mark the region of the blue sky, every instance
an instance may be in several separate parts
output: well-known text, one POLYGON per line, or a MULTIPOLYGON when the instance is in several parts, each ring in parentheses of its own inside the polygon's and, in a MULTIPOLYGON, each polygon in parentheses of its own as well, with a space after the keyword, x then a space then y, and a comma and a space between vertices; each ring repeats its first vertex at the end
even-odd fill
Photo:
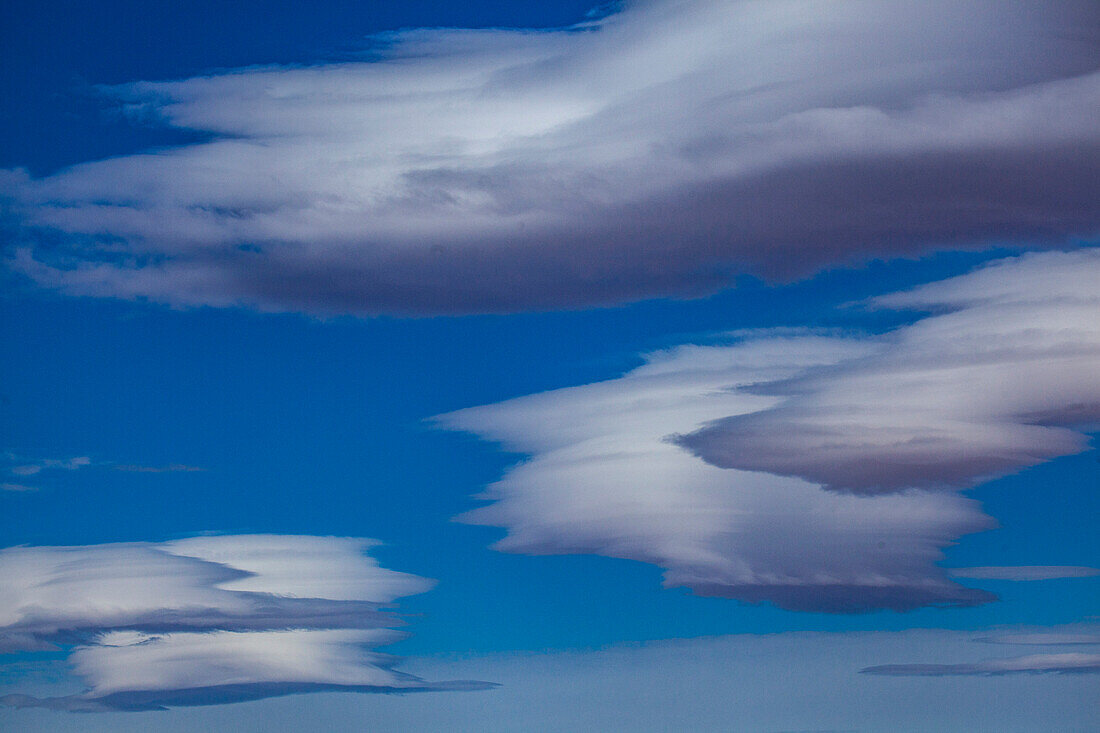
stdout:
POLYGON ((302 8, 43 4, 4 10, 5 101, 0 112, 0 201, 4 205, 0 412, 0 587, 14 600, 0 607, 0 725, 29 730, 142 728, 190 730, 232 725, 248 730, 343 728, 493 730, 613 729, 600 698, 634 700, 614 725, 661 730, 671 709, 691 729, 965 730, 976 714, 1002 730, 1005 696, 1041 699, 1046 718, 1018 717, 1015 730, 1087 730, 1097 656, 1099 458, 1089 442, 1100 419, 1096 180, 1097 15, 1090 3, 847 4, 651 2, 591 8, 589 3, 321 3, 302 8), (712 713, 730 684, 750 696, 788 694, 793 712, 712 713), (682 674, 704 681, 682 710, 662 701, 682 674), (859 707, 878 695, 934 699, 927 709, 859 707), (188 658, 208 670, 225 659, 237 676, 195 675, 188 658), (826 677, 852 674, 847 698, 826 677), (1007 674, 988 657, 1023 659, 1007 674), (1009 632, 1032 641, 973 642, 1009 632), (400 656, 395 671, 371 650, 400 656), (826 711, 812 701, 842 694, 826 711))

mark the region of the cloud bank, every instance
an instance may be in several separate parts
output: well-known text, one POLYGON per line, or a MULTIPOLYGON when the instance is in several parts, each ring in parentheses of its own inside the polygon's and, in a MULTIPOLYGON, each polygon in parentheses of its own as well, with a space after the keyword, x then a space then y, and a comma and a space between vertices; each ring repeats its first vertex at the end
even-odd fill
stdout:
POLYGON ((84 694, 47 698, 15 694, 0 697, 0 704, 76 711, 153 710, 179 705, 207 705, 312 691, 404 692, 449 689, 483 689, 486 684, 470 682, 431 683, 393 669, 397 659, 369 650, 403 638, 391 628, 401 621, 381 607, 398 597, 426 591, 433 583, 422 578, 381 568, 364 553, 375 541, 350 538, 251 535, 198 537, 159 544, 138 543, 63 547, 13 547, 0 552, 0 653, 75 645, 69 661, 89 686, 84 694))
POLYGON ((727 285, 736 271, 786 278, 865 258, 1011 242, 1063 246, 1100 232, 1100 133, 1095 123, 1100 93, 1100 12, 1092 0, 922 0, 918 2, 639 0, 600 20, 549 32, 418 30, 378 37, 370 59, 298 68, 253 68, 170 82, 140 82, 105 90, 139 119, 210 133, 206 143, 87 163, 37 179, 20 170, 0 172, 0 192, 15 230, 7 264, 43 286, 74 294, 317 313, 448 313, 587 306, 661 295, 692 296, 727 285))
MULTIPOLYGON (((880 304, 949 309, 883 336, 843 337, 763 332, 730 346, 683 346, 648 356, 646 364, 616 379, 459 411, 436 418, 441 427, 464 430, 528 456, 479 497, 493 502, 460 517, 463 521, 507 528, 497 549, 535 554, 588 553, 652 562, 666 569, 665 584, 747 601, 768 601, 788 609, 824 611, 902 610, 925 605, 970 605, 993 599, 992 594, 958 585, 949 577, 991 577, 991 568, 950 572, 937 566, 943 549, 962 535, 992 526, 979 507, 956 491, 988 475, 1004 473, 1086 448, 1085 435, 1072 428, 1100 419, 1100 313, 1100 249, 1044 254, 1004 260, 968 275, 879 299, 880 304)), ((1083 575, 1081 568, 998 569, 998 577, 1083 575)))
MULTIPOLYGON (((318 695, 275 699, 217 709, 183 708, 156 719, 157 733, 181 733, 198 730, 231 730, 298 733, 304 726, 312 730, 361 730, 367 720, 371 733, 438 731, 462 733, 554 733, 589 730, 613 733, 664 733, 668 731, 772 733, 780 732, 903 731, 935 733, 979 729, 1010 733, 1093 730, 1100 689, 1093 674, 1005 674, 956 677, 859 675, 858 670, 899 660, 934 661, 961 665, 1005 650, 973 640, 973 635, 995 630, 908 629, 903 631, 745 634, 610 645, 596 649, 552 650, 425 656, 408 660, 408 667, 427 679, 471 678, 507 680, 490 695, 423 695, 414 701, 395 695, 318 695)), ((40 712, 0 710, 0 729, 32 733, 148 733, 150 716, 85 716, 73 722, 40 712)), ((1096 637, 1097 627, 1093 624, 1042 628, 1012 628, 1012 634, 1032 638, 1096 637)), ((1060 652, 1036 646, 1034 651, 1045 654, 1060 652)))

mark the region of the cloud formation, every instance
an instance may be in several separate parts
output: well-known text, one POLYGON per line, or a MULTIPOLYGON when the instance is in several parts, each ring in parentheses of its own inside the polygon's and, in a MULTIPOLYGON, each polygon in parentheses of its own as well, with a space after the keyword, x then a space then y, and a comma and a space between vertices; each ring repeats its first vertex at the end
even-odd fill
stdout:
MULTIPOLYGON (((20 478, 24 477, 37 476, 45 470, 64 470, 73 471, 88 467, 109 467, 117 471, 133 473, 150 473, 154 474, 184 472, 202 472, 206 470, 200 467, 176 463, 160 466, 150 466, 138 464, 126 464, 107 461, 94 461, 88 456, 79 456, 68 458, 31 458, 10 452, 0 453, 0 463, 9 474, 20 478)), ((11 491, 37 491, 38 487, 12 482, 0 483, 0 489, 11 491)))
POLYGON ((974 675, 1039 674, 1100 673, 1100 654, 1074 653, 1040 654, 1018 657, 989 659, 974 663, 946 664, 903 664, 881 665, 866 668, 860 671, 865 674, 899 676, 951 676, 974 675))
POLYGON ((588 553, 650 562, 665 568, 665 585, 689 587, 697 593, 757 602, 768 601, 788 609, 845 612, 885 608, 903 610, 925 605, 971 605, 994 599, 993 594, 956 585, 936 564, 942 557, 939 549, 961 535, 991 526, 975 502, 950 493, 918 493, 873 497, 836 493, 799 479, 714 467, 691 455, 665 437, 724 415, 755 412, 775 404, 776 399, 743 388, 858 356, 867 350, 858 342, 824 337, 764 335, 733 346, 686 346, 649 356, 646 364, 614 380, 524 397, 495 405, 462 410, 436 419, 441 426, 471 432, 531 457, 512 468, 480 497, 495 502, 461 516, 464 522, 506 527, 509 535, 494 545, 499 550, 537 554, 588 553))
POLYGON ((1033 581, 1055 579, 1093 577, 1100 574, 1100 569, 1091 567, 1079 566, 989 566, 985 567, 955 568, 949 569, 949 574, 953 577, 961 578, 1018 581, 1033 581))
MULTIPOLYGON (((297 733, 307 720, 311 729, 361 730, 367 720, 371 733, 422 731, 517 733, 690 731, 703 733, 803 731, 968 731, 979 721, 982 730, 1044 733, 1093 730, 1100 690, 1092 674, 1008 674, 946 679, 929 676, 893 677, 857 673, 860 669, 901 659, 965 662, 998 651, 988 644, 974 644, 973 635, 991 630, 906 629, 901 631, 801 632, 725 635, 608 645, 601 648, 433 655, 408 659, 407 668, 428 679, 475 678, 507 681, 490 695, 425 695, 414 701, 394 695, 345 696, 329 695, 267 700, 246 706, 224 707, 213 717, 208 710, 180 708, 154 722, 158 731, 262 730, 266 733, 297 733)), ((148 733, 150 716, 95 716, 79 720, 80 733, 148 733)), ((0 729, 32 733, 58 733, 57 716, 24 714, 0 708, 0 729)), ((1058 638, 1097 634, 1095 623, 1060 627, 1012 629, 1018 636, 1058 638)), ((1058 649, 1034 648, 1039 653, 1058 653, 1058 649)))
MULTIPOLYGON (((55 469, 74 471, 92 465, 91 459, 87 456, 79 456, 61 459, 39 458, 35 459, 24 457, 8 451, 0 455, 0 462, 8 473, 21 479, 27 477, 36 476, 44 470, 55 469)), ((38 487, 15 482, 2 482, 0 486, 0 490, 20 492, 38 491, 38 487)))
POLYGON ((1068 253, 1042 253, 1001 260, 972 273, 876 299, 878 306, 938 312, 875 340, 869 354, 829 368, 811 370, 785 381, 756 386, 756 391, 779 397, 778 403, 763 411, 728 416, 681 438, 680 443, 714 465, 803 477, 843 492, 880 493, 916 488, 969 487, 983 480, 1087 449, 1086 431, 1100 424, 1100 329, 1100 247, 1068 253))
POLYGON ((482 689, 484 683, 460 682, 431 683, 394 670, 397 659, 369 650, 403 637, 391 629, 401 621, 381 607, 398 597, 426 591, 433 583, 422 578, 381 568, 364 553, 375 541, 351 538, 256 535, 248 536, 204 536, 158 544, 140 543, 61 547, 13 547, 0 553, 0 653, 75 645, 69 660, 90 688, 83 694, 43 699, 17 694, 0 697, 0 704, 79 711, 152 710, 177 705, 206 705, 323 690, 394 692, 446 689, 482 689))
POLYGON ((950 577, 1038 578, 1090 574, 1085 568, 942 569, 940 549, 960 536, 991 526, 976 504, 958 495, 959 487, 1087 448, 1082 429, 1100 418, 1100 249, 1027 255, 994 263, 971 274, 877 299, 883 305, 942 310, 886 335, 846 337, 759 333, 731 346, 684 346, 647 357, 647 363, 618 379, 540 394, 441 416, 439 425, 470 432, 528 456, 480 497, 494 502, 462 516, 464 521, 508 528, 497 549, 538 554, 591 553, 655 563, 666 569, 665 584, 688 586, 698 593, 773 603, 791 609, 841 611, 980 603, 994 596, 951 582, 950 577))
POLYGON ((116 464, 112 466, 114 470, 118 471, 136 473, 161 473, 184 472, 202 472, 207 470, 203 468, 184 464, 174 463, 162 466, 148 466, 137 464, 116 464))
POLYGON ((1100 232, 1100 132, 1095 124, 1100 87, 1100 14, 1092 0, 924 0, 883 5, 874 2, 639 0, 602 19, 553 32, 418 30, 378 37, 370 59, 297 68, 253 68, 170 82, 140 82, 105 90, 139 119, 210 133, 210 142, 83 164, 36 180, 20 170, 0 172, 0 189, 18 231, 8 264, 40 284, 66 293, 318 313, 448 313, 587 306, 660 295, 696 295, 723 286, 738 270, 785 278, 864 258, 1015 241, 1060 246, 1100 232))

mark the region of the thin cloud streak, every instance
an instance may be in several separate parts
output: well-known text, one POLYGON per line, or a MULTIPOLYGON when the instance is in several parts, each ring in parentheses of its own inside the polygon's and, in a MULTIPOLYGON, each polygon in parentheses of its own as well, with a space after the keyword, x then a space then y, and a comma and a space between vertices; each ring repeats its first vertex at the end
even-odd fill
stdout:
POLYGON ((991 676, 1017 674, 1100 674, 1100 654, 1073 653, 1028 655, 1020 657, 991 659, 973 663, 951 664, 897 664, 873 666, 860 670, 863 674, 896 676, 971 676, 982 675, 991 676))
POLYGON ((1093 577, 1100 575, 1100 568, 1080 566, 988 566, 984 567, 951 568, 947 571, 953 577, 962 578, 1019 581, 1036 581, 1040 580, 1093 577))

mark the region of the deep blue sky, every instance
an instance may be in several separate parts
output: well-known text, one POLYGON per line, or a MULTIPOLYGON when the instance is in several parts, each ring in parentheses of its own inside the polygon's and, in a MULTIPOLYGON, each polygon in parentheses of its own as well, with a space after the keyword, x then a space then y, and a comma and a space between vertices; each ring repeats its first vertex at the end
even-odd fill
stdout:
MULTIPOLYGON (((391 649, 405 655, 599 647, 614 643, 736 633, 934 628, 979 629, 996 625, 1069 623, 1095 615, 1097 578, 1032 582, 964 581, 1000 594, 1002 601, 974 608, 842 615, 791 612, 660 589, 660 570, 652 565, 592 556, 531 557, 496 553, 487 547, 503 530, 453 523, 450 518, 477 505, 471 497, 520 458, 464 435, 433 430, 424 421, 433 415, 537 392, 613 378, 641 363, 639 354, 739 329, 788 326, 883 332, 918 316, 849 305, 857 300, 960 274, 1017 250, 1006 247, 838 268, 793 283, 771 284, 746 276, 733 288, 700 300, 654 299, 620 307, 490 316, 327 319, 213 308, 173 309, 158 305, 55 295, 6 272, 0 306, 0 450, 28 460, 90 456, 93 465, 73 471, 48 469, 33 477, 34 492, 0 492, 0 546, 158 541, 204 532, 374 536, 387 544, 375 553, 384 566, 438 579, 435 590, 400 602, 413 635, 391 649), (115 464, 195 466, 204 470, 155 473, 114 470, 115 464)), ((186 77, 228 67, 319 62, 362 54, 370 34, 407 27, 557 27, 581 21, 590 9, 590 0, 566 1, 235 3, 55 2, 6 3, 0 11, 0 168, 21 167, 40 177, 72 164, 198 139, 194 134, 143 126, 123 118, 95 92, 95 85, 186 77)), ((1100 459, 1094 450, 993 481, 970 492, 1002 526, 948 547, 946 565, 1098 565, 1100 555, 1094 520, 1100 510, 1100 459)))
MULTIPOLYGON (((88 455, 98 461, 148 465, 187 464, 208 469, 200 473, 131 474, 102 468, 44 473, 39 493, 3 495, 0 532, 5 544, 72 544, 163 539, 204 531, 361 535, 381 538, 391 546, 379 552, 390 566, 440 579, 437 590, 406 602, 405 609, 425 613, 405 649, 444 651, 586 646, 624 640, 794 628, 881 628, 1073 620, 1091 608, 1082 581, 1048 581, 1041 597, 1023 584, 993 583, 1007 601, 978 609, 844 617, 796 614, 658 589, 659 571, 651 566, 587 556, 536 558, 495 554, 484 547, 501 531, 448 523, 449 517, 474 505, 469 497, 515 459, 464 436, 431 431, 421 420, 439 413, 539 391, 614 377, 639 363, 639 353, 739 328, 802 326, 882 330, 911 316, 839 307, 850 302, 963 272, 1002 250, 837 270, 790 286, 769 286, 747 278, 735 289, 701 301, 657 301, 593 311, 454 318, 313 320, 306 317, 203 309, 180 312, 157 306, 54 297, 17 280, 3 302, 3 404, 3 449, 31 458, 88 455)), ((40 175, 69 164, 186 140, 188 135, 126 122, 95 96, 94 85, 182 77, 240 65, 315 62, 359 53, 366 35, 410 26, 554 27, 582 20, 591 3, 413 2, 403 3, 225 3, 175 4, 54 2, 5 5, 3 23, 4 99, 0 131, 0 166, 23 166, 40 175)), ((950 554, 951 564, 1089 564, 1099 547, 1085 511, 1055 520, 1023 499, 1036 488, 1094 501, 1099 465, 1092 454, 1057 462, 992 484, 977 492, 1006 528, 966 538, 950 554)))
MULTIPOLYGON (((6 544, 72 544, 165 539, 204 531, 327 534, 378 537, 390 545, 377 553, 390 566, 441 580, 435 591, 404 601, 403 610, 427 615, 415 620, 415 635, 395 649, 416 652, 599 646, 613 641, 796 629, 979 627, 992 624, 1069 622, 1093 610, 1092 581, 1068 579, 1041 583, 973 582, 1003 595, 1004 601, 979 608, 843 616, 795 613, 659 589, 659 569, 638 563, 587 556, 529 557, 496 554, 485 547, 501 530, 450 523, 448 518, 477 504, 469 498, 514 459, 475 439, 428 429, 422 419, 449 410, 612 377, 640 363, 636 354, 732 329, 790 325, 883 329, 903 317, 839 305, 969 269, 980 257, 958 255, 839 271, 787 287, 767 287, 747 279, 742 287, 701 301, 657 302, 586 312, 429 319, 317 319, 208 309, 175 311, 159 307, 24 293, 5 299, 2 339, 21 346, 4 356, 3 429, 6 449, 30 457, 87 455, 98 461, 159 466, 176 463, 206 468, 204 472, 144 474, 93 467, 36 475, 41 492, 6 494, 0 528, 6 544)), ((1099 550, 1093 529, 1100 465, 1092 451, 993 482, 974 492, 1004 528, 966 537, 948 553, 948 565, 1089 565, 1099 550)))

